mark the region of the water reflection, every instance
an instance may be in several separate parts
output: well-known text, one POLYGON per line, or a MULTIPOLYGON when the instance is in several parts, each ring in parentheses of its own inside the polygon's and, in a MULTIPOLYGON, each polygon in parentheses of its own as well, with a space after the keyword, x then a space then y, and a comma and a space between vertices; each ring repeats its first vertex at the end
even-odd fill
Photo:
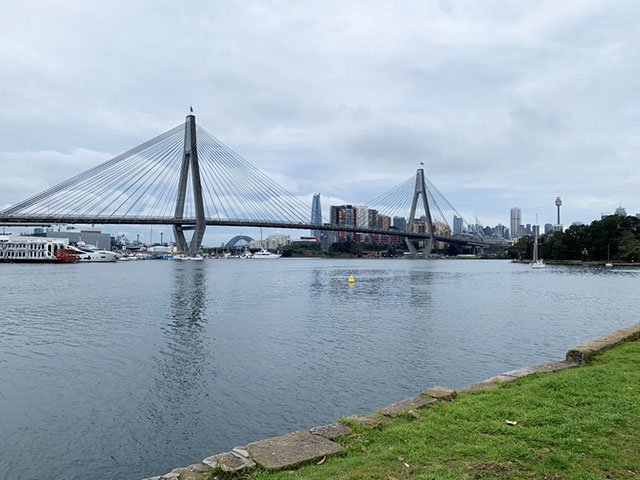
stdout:
MULTIPOLYGON (((167 314, 167 322, 162 328, 164 343, 160 348, 156 359, 157 371, 155 379, 157 398, 163 401, 152 405, 157 410, 151 413, 157 420, 166 423, 173 423, 178 427, 183 427, 182 422, 186 412, 195 412, 199 410, 199 402, 208 396, 208 386, 215 374, 212 367, 215 355, 211 348, 211 340, 207 338, 207 302, 206 275, 204 265, 193 262, 181 262, 172 269, 173 281, 173 291, 167 314)), ((186 415, 193 421, 198 421, 198 415, 186 415)))

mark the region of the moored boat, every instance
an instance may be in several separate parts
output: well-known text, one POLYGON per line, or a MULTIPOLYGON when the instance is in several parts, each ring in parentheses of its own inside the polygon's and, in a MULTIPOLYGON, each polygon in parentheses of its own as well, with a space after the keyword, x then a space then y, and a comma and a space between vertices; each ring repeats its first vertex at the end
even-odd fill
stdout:
POLYGON ((84 245, 77 244, 68 246, 76 255, 79 262, 114 262, 117 260, 117 256, 115 252, 100 250, 84 245))
POLYGON ((0 235, 0 261, 6 262, 29 263, 66 263, 78 261, 77 254, 74 250, 69 248, 68 240, 63 238, 32 237, 27 236, 0 235))
POLYGON ((263 248, 259 251, 254 253, 253 254, 251 258, 266 259, 274 259, 279 258, 282 256, 279 254, 273 253, 263 248))

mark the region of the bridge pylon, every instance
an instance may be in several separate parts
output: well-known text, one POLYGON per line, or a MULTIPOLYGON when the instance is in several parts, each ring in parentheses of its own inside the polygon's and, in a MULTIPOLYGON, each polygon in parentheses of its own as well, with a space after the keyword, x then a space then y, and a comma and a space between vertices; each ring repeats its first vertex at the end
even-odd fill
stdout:
POLYGON ((195 116, 191 114, 186 117, 184 145, 182 161, 178 186, 178 192, 174 219, 183 219, 187 189, 188 178, 191 177, 196 220, 195 226, 174 225, 173 230, 177 249, 190 256, 196 255, 201 245, 206 228, 206 222, 198 158, 196 126, 195 116), (191 240, 188 244, 183 231, 194 229, 191 240))
POLYGON ((435 233, 429 206, 427 191, 424 175, 424 169, 418 168, 416 175, 416 179, 414 192, 411 207, 407 231, 411 232, 414 228, 415 215, 419 197, 422 197, 422 203, 425 211, 426 229, 429 236, 421 253, 420 254, 410 238, 405 238, 407 246, 413 258, 418 258, 421 256, 425 258, 430 254, 433 248, 435 239, 435 233))

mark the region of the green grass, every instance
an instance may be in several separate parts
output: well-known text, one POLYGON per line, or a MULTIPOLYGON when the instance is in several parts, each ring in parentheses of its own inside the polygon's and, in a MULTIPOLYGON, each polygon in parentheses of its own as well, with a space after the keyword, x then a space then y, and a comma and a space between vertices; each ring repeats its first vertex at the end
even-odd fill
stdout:
POLYGON ((345 454, 327 459, 323 465, 310 464, 289 472, 267 472, 258 469, 238 477, 260 480, 325 479, 419 479, 423 480, 460 479, 640 479, 640 342, 631 342, 618 347, 598 357, 592 365, 549 374, 539 374, 501 385, 498 389, 459 395, 454 402, 436 404, 420 411, 421 419, 403 416, 374 429, 355 426, 352 434, 338 440, 346 449, 345 454), (506 425, 505 420, 518 421, 516 426, 506 425))

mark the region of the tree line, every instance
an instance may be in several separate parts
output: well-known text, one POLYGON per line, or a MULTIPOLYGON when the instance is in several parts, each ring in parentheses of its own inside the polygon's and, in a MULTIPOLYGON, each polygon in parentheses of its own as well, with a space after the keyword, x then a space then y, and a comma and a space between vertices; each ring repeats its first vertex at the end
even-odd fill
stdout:
MULTIPOLYGON (((608 257, 612 260, 616 260, 628 262, 640 262, 640 219, 632 216, 625 216, 611 215, 599 221, 594 221, 589 225, 573 225, 564 231, 552 232, 540 236, 538 240, 539 246, 539 257, 544 259, 559 260, 606 261, 608 257)), ((529 235, 520 238, 509 250, 510 258, 531 259, 533 254, 534 237, 529 235)))

